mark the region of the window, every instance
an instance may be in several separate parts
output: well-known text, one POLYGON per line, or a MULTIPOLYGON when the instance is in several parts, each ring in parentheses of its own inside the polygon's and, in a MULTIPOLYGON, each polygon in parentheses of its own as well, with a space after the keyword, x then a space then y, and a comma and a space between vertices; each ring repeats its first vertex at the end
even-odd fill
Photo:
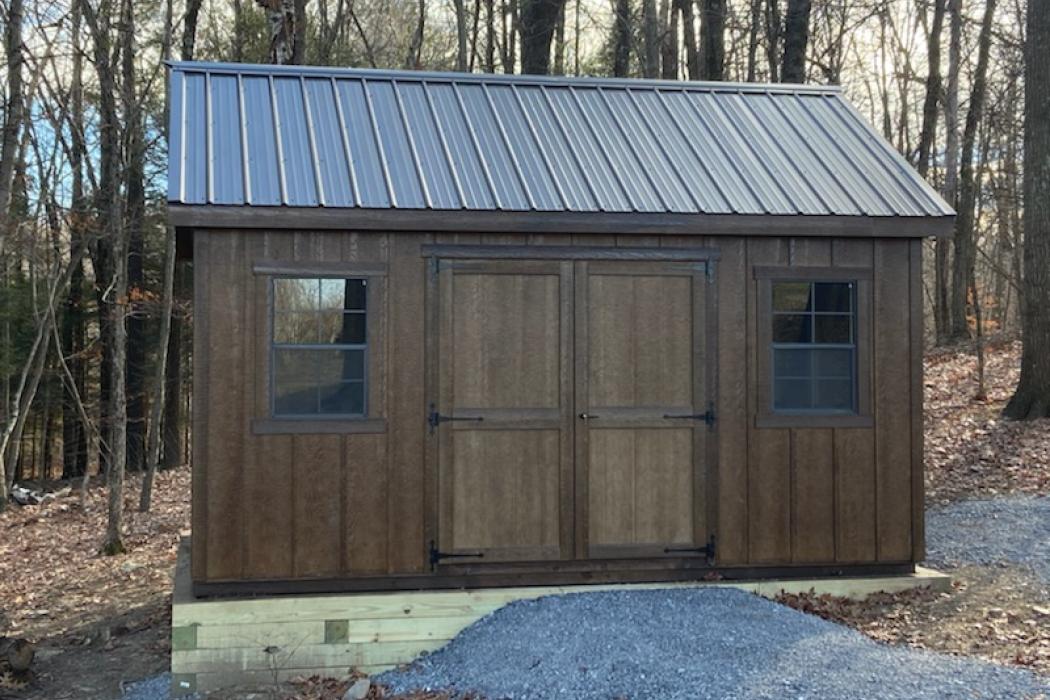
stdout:
POLYGON ((856 323, 854 282, 818 282, 772 281, 772 325, 773 411, 855 412, 856 323))
POLYGON ((872 424, 870 397, 870 370, 871 268, 801 267, 755 267, 754 272, 757 294, 756 340, 757 344, 757 399, 755 421, 757 427, 866 427, 872 424))
POLYGON ((368 351, 367 322, 368 279, 364 278, 277 277, 272 279, 273 310, 271 347, 272 413, 273 417, 362 417, 366 415, 368 351))

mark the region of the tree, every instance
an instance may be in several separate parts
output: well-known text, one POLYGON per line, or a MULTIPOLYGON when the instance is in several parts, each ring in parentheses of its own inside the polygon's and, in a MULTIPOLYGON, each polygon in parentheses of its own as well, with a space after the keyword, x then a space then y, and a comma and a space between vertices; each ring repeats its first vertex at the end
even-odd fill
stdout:
POLYGON ((266 10, 271 32, 270 59, 273 64, 303 64, 305 48, 305 0, 257 0, 258 5, 266 10))
POLYGON ((927 44, 928 67, 923 108, 923 118, 917 156, 917 169, 924 178, 928 177, 932 147, 936 133, 938 116, 938 106, 942 89, 941 68, 941 42, 946 0, 934 0, 934 13, 927 44))
POLYGON ((948 340, 964 340, 970 337, 968 314, 968 297, 977 291, 970 288, 976 254, 975 210, 978 184, 974 166, 977 131, 984 106, 986 90, 986 80, 996 0, 987 0, 978 41, 978 56, 962 140, 961 164, 959 178, 959 192, 954 242, 955 248, 952 271, 952 290, 948 340))
POLYGON ((702 58, 700 62, 700 79, 718 81, 723 80, 724 76, 725 48, 725 5, 723 0, 702 0, 701 23, 701 44, 702 58))
POLYGON ((631 9, 629 0, 616 0, 613 22, 612 43, 612 72, 615 77, 627 77, 629 69, 631 40, 631 9))
MULTIPOLYGON (((94 44, 94 59, 99 89, 99 169, 98 198, 99 218, 104 224, 103 240, 108 246, 111 278, 101 295, 100 317, 105 313, 109 318, 103 329, 105 345, 109 348, 107 362, 110 376, 107 399, 108 436, 109 452, 107 463, 108 509, 107 529, 102 549, 105 554, 111 555, 123 552, 123 490, 126 461, 127 413, 125 386, 126 342, 127 267, 126 263, 127 239, 122 219, 124 215, 119 185, 120 129, 116 102, 117 88, 115 58, 111 49, 111 19, 113 12, 113 0, 101 0, 97 12, 88 0, 83 0, 84 18, 91 30, 94 44)), ((129 27, 130 0, 123 0, 121 14, 125 24, 122 49, 134 52, 134 29, 129 27)))
POLYGON ((520 22, 521 42, 521 73, 547 75, 550 71, 550 61, 551 47, 557 22, 564 9, 565 0, 523 0, 520 22))
POLYGON ((809 20, 811 8, 811 0, 788 0, 785 19, 783 65, 781 76, 782 81, 786 83, 804 83, 806 78, 806 55, 809 38, 809 20))
POLYGON ((10 0, 6 19, 5 42, 5 52, 7 63, 7 93, 4 108, 4 121, 2 135, 0 142, 0 253, 4 252, 4 243, 8 234, 10 210, 16 165, 21 147, 20 135, 25 115, 25 110, 22 79, 22 68, 24 61, 22 49, 23 0, 10 0))
POLYGON ((1020 376, 1017 388, 1004 410, 1004 416, 1016 419, 1031 419, 1050 416, 1050 11, 1045 0, 1029 0, 1026 21, 1027 40, 1024 45, 1024 63, 1025 67, 1023 185, 1025 204, 1023 214, 1024 232, 1022 318, 1022 337, 1023 345, 1020 376))

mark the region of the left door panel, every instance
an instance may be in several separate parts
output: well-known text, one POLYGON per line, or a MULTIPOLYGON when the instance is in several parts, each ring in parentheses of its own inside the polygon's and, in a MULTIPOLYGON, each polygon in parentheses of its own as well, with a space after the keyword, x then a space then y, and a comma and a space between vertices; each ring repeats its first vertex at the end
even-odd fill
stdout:
POLYGON ((438 564, 482 562, 552 560, 572 555, 573 453, 571 408, 572 264, 565 261, 480 261, 442 260, 438 262, 438 398, 430 418, 438 439, 438 548, 444 556, 438 564))

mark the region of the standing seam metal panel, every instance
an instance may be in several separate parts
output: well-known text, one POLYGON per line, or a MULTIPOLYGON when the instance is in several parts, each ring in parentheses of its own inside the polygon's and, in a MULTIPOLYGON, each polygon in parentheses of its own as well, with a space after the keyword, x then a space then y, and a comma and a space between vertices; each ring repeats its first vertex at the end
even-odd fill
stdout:
POLYGON ((582 174, 575 157, 566 139, 565 134, 542 92, 542 88, 532 86, 516 88, 516 93, 528 121, 533 124, 536 137, 541 149, 546 153, 551 172, 556 181, 560 182, 567 209, 571 211, 595 211, 599 205, 591 190, 587 178, 582 174), (539 124, 546 125, 544 129, 534 128, 539 124))
POLYGON ((183 149, 186 157, 183 167, 183 183, 182 192, 185 202, 194 204, 205 203, 207 199, 207 176, 206 171, 208 159, 207 148, 206 93, 205 73, 196 73, 186 75, 185 86, 185 128, 183 149))
POLYGON ((170 103, 169 110, 168 201, 184 201, 183 186, 183 167, 186 157, 184 150, 185 118, 185 101, 184 97, 185 83, 185 75, 182 71, 172 70, 171 74, 169 92, 170 103))
POLYGON ((315 170, 319 173, 325 206, 338 207, 354 206, 355 202, 351 187, 352 183, 347 163, 342 130, 340 125, 331 80, 307 78, 304 82, 306 97, 306 105, 312 126, 317 161, 315 170))
POLYGON ((419 160, 421 173, 431 200, 431 207, 441 209, 459 209, 462 205, 449 162, 434 123, 431 118, 429 105, 424 92, 424 85, 417 83, 398 84, 398 90, 404 110, 405 121, 411 134, 419 160))
POLYGON ((428 93, 431 99, 438 126, 446 137, 451 167, 457 176, 463 191, 465 208, 486 210, 496 208, 489 185, 486 181, 482 165, 472 144, 467 125, 464 121, 451 85, 447 84, 435 84, 429 86, 428 93))
POLYGON ((393 206, 390 197, 379 145, 375 138, 368 107, 363 82, 354 80, 336 80, 338 96, 346 125, 346 133, 353 161, 353 171, 357 177, 357 185, 359 192, 361 206, 380 208, 393 206))
POLYGON ((507 147, 498 131, 489 107, 488 102, 479 85, 459 85, 458 91, 464 115, 477 140, 479 157, 484 164, 493 189, 501 209, 514 210, 529 210, 530 206, 526 194, 522 188, 519 177, 507 147))
POLYGON ((615 81, 181 63, 172 66, 168 197, 171 202, 229 204, 434 209, 843 215, 892 216, 950 216, 954 212, 835 90, 803 87, 615 81))
POLYGON ((245 201, 243 166, 243 160, 239 135, 241 122, 236 76, 214 75, 211 79, 211 101, 209 133, 213 135, 210 140, 211 184, 211 201, 220 204, 237 204, 245 201))
POLYGON ((278 205, 283 203, 280 180, 274 114, 270 107, 271 95, 268 81, 265 77, 251 76, 244 76, 242 80, 243 99, 245 107, 244 120, 245 144, 247 148, 248 176, 250 187, 248 194, 251 204, 260 205, 278 205))

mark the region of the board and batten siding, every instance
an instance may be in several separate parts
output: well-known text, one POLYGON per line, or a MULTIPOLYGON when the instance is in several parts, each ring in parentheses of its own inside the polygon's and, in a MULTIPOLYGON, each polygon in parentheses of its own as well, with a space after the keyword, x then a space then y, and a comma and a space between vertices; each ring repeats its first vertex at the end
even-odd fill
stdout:
POLYGON ((198 581, 313 579, 428 573, 426 484, 425 265, 420 246, 429 243, 464 244, 709 247, 718 250, 717 468, 709 475, 715 480, 718 566, 844 565, 920 561, 923 555, 921 391, 922 316, 920 240, 799 238, 411 233, 199 229, 194 232, 195 303, 193 453, 193 580, 198 581), (264 261, 381 266, 385 271, 378 332, 369 339, 383 366, 371 377, 370 397, 385 425, 376 432, 343 434, 255 434, 251 421, 267 418, 268 277, 253 268, 264 261), (873 427, 756 428, 758 285, 752 272, 755 266, 872 268, 869 347, 873 427))

